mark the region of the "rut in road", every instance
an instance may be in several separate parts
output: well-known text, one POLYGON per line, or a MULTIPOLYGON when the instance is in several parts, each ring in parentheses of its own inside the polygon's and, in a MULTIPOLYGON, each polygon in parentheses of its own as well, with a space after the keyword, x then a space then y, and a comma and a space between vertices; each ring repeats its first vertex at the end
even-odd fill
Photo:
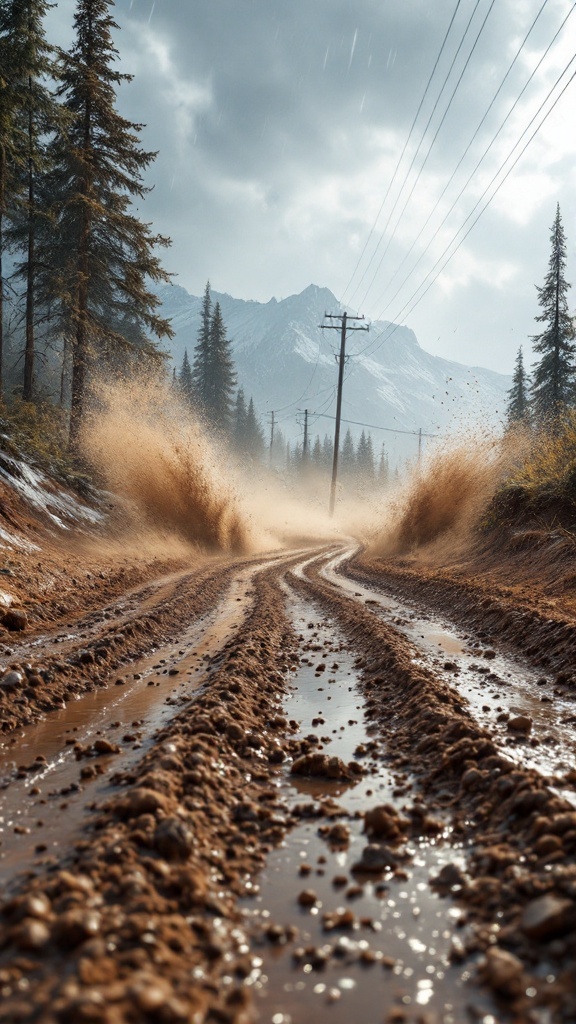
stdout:
POLYGON ((321 576, 327 553, 292 555, 254 571, 252 603, 212 663, 205 682, 96 799, 87 828, 57 862, 40 863, 2 908, 0 1020, 79 1021, 232 1021, 263 1020, 358 1019, 416 1022, 430 1013, 445 1024, 477 1011, 477 1019, 531 1024, 574 1019, 574 991, 565 979, 575 956, 565 926, 573 901, 576 818, 571 805, 550 789, 540 773, 503 755, 490 732, 475 719, 448 678, 415 660, 411 640, 370 608, 321 576))

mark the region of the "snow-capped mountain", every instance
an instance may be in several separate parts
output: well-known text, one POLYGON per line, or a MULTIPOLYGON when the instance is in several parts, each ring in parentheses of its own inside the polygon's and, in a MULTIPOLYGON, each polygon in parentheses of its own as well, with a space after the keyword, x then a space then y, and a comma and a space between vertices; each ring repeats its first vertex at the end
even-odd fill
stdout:
MULTIPOLYGON (((414 333, 407 327, 381 322, 371 324, 369 332, 349 332, 342 412, 344 432, 349 426, 356 438, 367 423, 377 451, 382 441, 393 459, 413 455, 417 450, 419 429, 426 435, 443 435, 461 429, 463 425, 500 426, 512 377, 486 369, 471 367, 429 354, 420 347, 414 333)), ((344 309, 329 290, 311 285, 300 294, 264 303, 236 299, 226 294, 212 292, 213 301, 219 301, 233 350, 240 385, 244 388, 247 400, 251 395, 263 423, 274 409, 276 421, 293 441, 302 433, 304 408, 308 408, 310 436, 333 434, 338 366, 335 358, 340 342, 339 320, 324 321, 324 313, 342 313, 344 309), (320 330, 322 322, 335 324, 336 330, 320 330)), ((167 285, 160 291, 163 315, 170 316, 176 336, 168 345, 175 367, 179 370, 186 349, 191 360, 200 322, 201 300, 178 285, 167 285)))

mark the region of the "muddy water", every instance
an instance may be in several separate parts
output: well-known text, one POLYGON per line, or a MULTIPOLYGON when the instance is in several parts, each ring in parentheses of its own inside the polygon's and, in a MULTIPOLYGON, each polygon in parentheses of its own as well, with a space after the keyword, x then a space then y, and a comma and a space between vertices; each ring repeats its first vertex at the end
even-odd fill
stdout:
POLYGON ((80 836, 81 827, 89 817, 91 804, 107 795, 108 775, 131 767, 151 744, 158 729, 166 723, 208 678, 210 660, 237 629, 245 614, 250 595, 249 584, 254 568, 247 568, 240 573, 215 612, 194 622, 177 642, 131 664, 121 676, 113 677, 110 686, 84 696, 0 744, 0 884, 12 879, 15 871, 24 872, 58 855, 80 836), (92 745, 102 739, 111 744, 118 752, 98 754, 92 745), (92 769, 96 772, 91 779, 81 777, 81 771, 92 769))
MULTIPOLYGON (((546 680, 528 664, 483 644, 474 642, 455 626, 433 616, 424 615, 409 605, 347 579, 337 572, 339 564, 351 555, 349 551, 336 555, 320 572, 330 582, 348 593, 404 635, 413 643, 417 653, 415 660, 443 674, 451 687, 466 699, 475 718, 492 732, 495 740, 510 759, 556 778, 562 786, 562 776, 576 765, 576 700, 565 693, 550 694, 550 686, 545 686, 546 680), (514 734, 507 727, 507 719, 526 714, 533 722, 529 736, 514 734)), ((576 802, 576 794, 568 788, 563 794, 576 802)))
POLYGON ((436 1024, 458 1024, 468 1018, 467 1008, 473 1003, 479 1013, 475 1020, 496 1023, 489 1000, 467 986, 468 972, 450 961, 450 951, 459 934, 460 908, 452 898, 437 896, 428 882, 446 863, 464 864, 464 849, 451 841, 449 828, 440 818, 441 832, 434 838, 415 835, 393 851, 397 868, 371 873, 353 870, 369 840, 363 830, 364 811, 385 803, 406 812, 413 803, 409 776, 392 777, 383 759, 386 751, 366 720, 353 657, 335 627, 308 604, 293 597, 289 603, 295 627, 302 637, 300 666, 292 680, 292 691, 284 706, 287 716, 300 722, 300 736, 318 736, 318 749, 347 761, 357 759, 365 774, 353 785, 321 779, 303 779, 286 773, 280 783, 289 805, 300 805, 301 824, 291 831, 280 848, 271 854, 260 881, 258 896, 245 903, 245 913, 252 925, 290 927, 298 930, 293 942, 263 943, 260 955, 262 962, 254 990, 261 1021, 276 1024, 304 1024, 309 1021, 349 1024, 352 1019, 367 1024, 383 1022, 394 1008, 406 1014, 400 1019, 413 1022, 433 1011, 436 1024), (349 829, 349 842, 336 846, 320 834, 324 828, 338 823, 349 829), (299 907, 298 896, 304 890, 311 890, 317 899, 312 907, 299 907), (330 817, 315 815, 321 804, 330 817))

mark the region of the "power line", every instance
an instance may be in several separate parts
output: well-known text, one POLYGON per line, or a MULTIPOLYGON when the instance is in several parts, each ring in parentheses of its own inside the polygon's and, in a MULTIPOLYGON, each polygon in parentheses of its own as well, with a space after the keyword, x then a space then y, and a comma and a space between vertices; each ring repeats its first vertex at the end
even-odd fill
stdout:
MULTIPOLYGON (((398 428, 390 428, 368 423, 347 419, 341 416, 341 422, 347 423, 351 425, 356 425, 372 429, 399 434, 426 437, 437 439, 443 436, 440 434, 432 434, 419 430, 415 431, 405 430, 398 428)), ((336 417, 322 413, 316 413, 316 416, 321 416, 335 421, 336 417)))
POLYGON ((393 204, 377 244, 349 301, 353 299, 366 275, 379 249, 401 196, 422 146, 427 132, 449 79, 456 61, 469 30, 480 1, 476 0, 476 2, 443 83, 425 127, 421 135, 417 147, 404 177, 396 198, 393 204))
MULTIPOLYGON (((514 102, 453 202, 424 249, 392 297, 386 303, 392 303, 404 287, 430 248, 436 235, 444 225, 456 206, 494 144, 550 50, 568 19, 574 12, 576 5, 575 3, 566 16, 514 102)), ((394 273, 388 285, 390 285, 410 255, 439 205, 477 134, 482 122, 481 122, 456 168, 413 243, 394 273)), ((543 8, 549 0, 545 0, 524 41, 512 63, 514 63, 543 8)), ((503 84, 504 79, 482 120, 484 121, 503 84)), ((512 64, 505 75, 505 79, 509 74, 512 64)), ((500 169, 505 165, 505 160, 500 169)), ((529 129, 530 123, 525 130, 529 129)))
MULTIPOLYGON (((458 230, 428 273, 406 302, 395 318, 395 322, 403 316, 404 312, 447 253, 470 218, 478 207, 516 149, 524 136, 550 98, 563 77, 576 59, 576 54, 566 66, 516 143, 458 230)), ((521 158, 524 153, 556 106, 568 87, 576 76, 575 71, 562 89, 516 158, 492 194, 454 250, 448 257, 426 289, 412 304, 405 315, 409 315, 427 293, 434 282, 456 253, 482 215, 488 207, 521 158)), ((370 349, 374 352, 380 345, 373 345, 388 331, 389 325, 378 334, 369 345, 354 355, 358 356, 366 353, 370 349)), ((401 324, 395 323, 389 338, 401 324)))
POLYGON ((424 91, 404 145, 378 212, 359 257, 342 296, 341 303, 343 304, 345 297, 363 258, 378 223, 387 199, 397 175, 427 95, 453 25, 461 0, 457 0, 453 13, 435 62, 424 91))
POLYGON ((407 197, 390 236, 362 301, 364 303, 369 292, 372 287, 395 236, 399 225, 404 215, 427 163, 463 78, 496 1, 492 0, 474 41, 472 48, 466 60, 432 140, 407 197))

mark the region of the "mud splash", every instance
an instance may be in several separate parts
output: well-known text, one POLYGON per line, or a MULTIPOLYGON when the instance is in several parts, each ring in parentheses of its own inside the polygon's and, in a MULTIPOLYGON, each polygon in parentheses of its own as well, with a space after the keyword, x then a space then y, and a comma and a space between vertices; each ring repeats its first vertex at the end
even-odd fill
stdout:
POLYGON ((469 439, 464 443, 436 450, 421 468, 417 468, 403 492, 390 510, 386 526, 375 537, 369 547, 370 553, 377 555, 392 555, 406 553, 425 546, 445 542, 448 535, 451 544, 464 541, 478 522, 510 466, 513 458, 509 443, 501 439, 487 438, 482 440, 469 439))
POLYGON ((96 387, 97 410, 89 418, 81 438, 82 451, 110 489, 126 501, 126 514, 138 528, 174 534, 188 542, 213 550, 243 552, 253 549, 254 541, 246 512, 242 507, 225 460, 201 426, 164 383, 148 381, 107 384, 100 381, 96 387))

